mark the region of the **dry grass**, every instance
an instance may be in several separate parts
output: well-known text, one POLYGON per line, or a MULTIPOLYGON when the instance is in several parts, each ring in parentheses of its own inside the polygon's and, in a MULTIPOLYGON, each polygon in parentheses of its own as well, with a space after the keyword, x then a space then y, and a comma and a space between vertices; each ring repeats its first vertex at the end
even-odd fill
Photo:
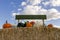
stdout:
POLYGON ((15 28, 3 29, 0 30, 0 40, 60 40, 60 29, 54 28, 41 27, 33 27, 31 28, 15 28))

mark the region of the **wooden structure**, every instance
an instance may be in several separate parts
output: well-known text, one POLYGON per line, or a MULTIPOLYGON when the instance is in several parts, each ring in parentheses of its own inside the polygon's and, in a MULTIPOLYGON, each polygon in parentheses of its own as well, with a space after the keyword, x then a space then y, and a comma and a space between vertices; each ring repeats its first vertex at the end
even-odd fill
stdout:
POLYGON ((18 20, 18 24, 19 22, 19 20, 24 19, 41 19, 43 22, 43 27, 44 25, 44 21, 46 18, 47 20, 46 15, 16 15, 15 19, 18 20))

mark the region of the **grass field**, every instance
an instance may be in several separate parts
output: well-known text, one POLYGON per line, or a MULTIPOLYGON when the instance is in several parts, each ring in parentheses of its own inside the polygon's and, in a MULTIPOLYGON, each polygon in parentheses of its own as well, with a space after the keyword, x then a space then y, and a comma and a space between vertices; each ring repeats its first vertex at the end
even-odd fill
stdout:
POLYGON ((26 28, 28 27, 22 28, 23 27, 19 28, 14 28, 4 29, 0 29, 0 40, 60 40, 60 29, 56 28, 52 28, 42 27, 36 27, 26 28))

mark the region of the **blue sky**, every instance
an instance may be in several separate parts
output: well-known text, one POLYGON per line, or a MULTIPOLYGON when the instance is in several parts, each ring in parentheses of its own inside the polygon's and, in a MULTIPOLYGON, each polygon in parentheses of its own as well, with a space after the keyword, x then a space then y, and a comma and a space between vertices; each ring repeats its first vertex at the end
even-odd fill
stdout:
POLYGON ((39 15, 43 14, 47 15, 47 21, 44 23, 49 24, 50 24, 50 23, 58 27, 60 26, 60 0, 0 0, 0 24, 1 28, 3 23, 4 24, 7 19, 9 23, 13 24, 17 23, 15 19, 15 15, 24 14, 22 15, 29 14, 27 15, 33 14, 31 15, 36 15, 41 14, 39 15))

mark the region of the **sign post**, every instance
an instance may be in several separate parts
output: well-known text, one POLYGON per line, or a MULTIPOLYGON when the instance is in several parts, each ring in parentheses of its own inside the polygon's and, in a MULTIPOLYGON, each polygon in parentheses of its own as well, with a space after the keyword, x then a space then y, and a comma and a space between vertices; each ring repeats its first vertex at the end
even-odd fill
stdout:
POLYGON ((44 19, 42 19, 43 23, 43 28, 45 26, 44 19))
POLYGON ((46 15, 16 15, 16 18, 14 19, 18 20, 18 24, 19 22, 19 20, 22 19, 42 19, 43 23, 43 27, 45 25, 44 22, 45 18, 46 20, 46 15))

